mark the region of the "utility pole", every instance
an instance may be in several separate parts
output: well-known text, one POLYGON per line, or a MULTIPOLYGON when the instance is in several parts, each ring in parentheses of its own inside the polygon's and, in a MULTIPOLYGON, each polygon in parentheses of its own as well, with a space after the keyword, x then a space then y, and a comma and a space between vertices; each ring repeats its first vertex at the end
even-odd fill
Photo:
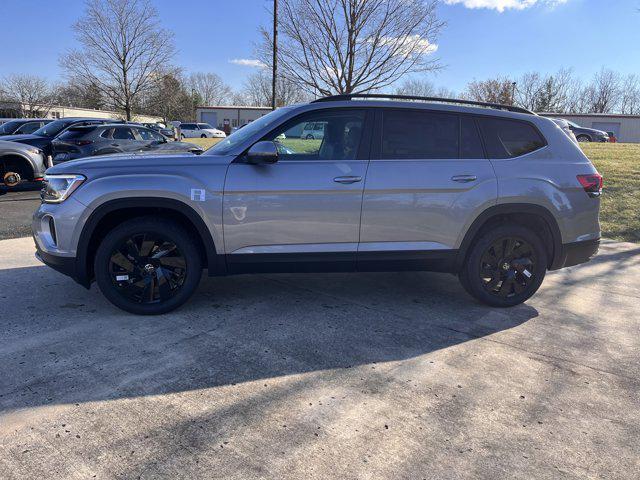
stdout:
POLYGON ((517 82, 513 81, 515 82, 512 82, 512 87, 511 104, 512 106, 515 105, 515 95, 517 82))
POLYGON ((278 12, 278 0, 273 0, 273 48, 272 71, 272 109, 275 110, 276 108, 276 94, 277 72, 277 46, 278 12))

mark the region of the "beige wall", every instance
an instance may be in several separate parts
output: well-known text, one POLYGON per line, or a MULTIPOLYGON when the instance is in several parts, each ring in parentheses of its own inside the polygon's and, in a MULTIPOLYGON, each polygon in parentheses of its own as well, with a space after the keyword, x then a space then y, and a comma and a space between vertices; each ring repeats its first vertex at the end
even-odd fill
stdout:
POLYGON ((616 115, 594 114, 590 115, 586 114, 558 114, 542 113, 543 116, 561 118, 571 121, 581 126, 589 128, 593 128, 605 131, 613 131, 617 133, 618 142, 633 143, 640 143, 640 116, 630 115, 616 115))

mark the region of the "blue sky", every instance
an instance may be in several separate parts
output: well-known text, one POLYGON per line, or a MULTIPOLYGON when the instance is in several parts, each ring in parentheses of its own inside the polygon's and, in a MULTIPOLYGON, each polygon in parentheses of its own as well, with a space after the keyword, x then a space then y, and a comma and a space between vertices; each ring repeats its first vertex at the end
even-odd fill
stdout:
MULTIPOLYGON (((436 76, 429 77, 434 83, 455 90, 462 90, 469 81, 497 75, 518 75, 527 71, 555 72, 561 67, 572 67, 578 78, 587 79, 603 66, 625 73, 640 73, 640 0, 447 0, 439 8, 439 16, 449 24, 438 40, 437 55, 447 67, 436 76)), ((252 72, 251 67, 230 63, 235 59, 253 59, 253 44, 258 38, 257 25, 269 22, 269 0, 155 0, 163 25, 174 31, 178 52, 175 63, 189 71, 215 71, 234 87, 240 87, 246 75, 252 72)), ((70 27, 82 11, 83 0, 0 0, 3 27, 2 40, 4 46, 0 63, 0 76, 12 73, 32 73, 59 80, 62 73, 58 65, 59 55, 76 44, 70 27)))

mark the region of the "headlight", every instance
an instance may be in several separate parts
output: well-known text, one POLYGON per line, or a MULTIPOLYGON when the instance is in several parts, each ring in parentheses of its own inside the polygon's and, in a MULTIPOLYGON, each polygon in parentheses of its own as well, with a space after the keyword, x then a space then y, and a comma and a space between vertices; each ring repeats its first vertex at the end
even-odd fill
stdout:
POLYGON ((45 175, 44 180, 44 186, 41 192, 41 198, 44 203, 58 203, 62 202, 72 194, 86 179, 83 175, 45 175))

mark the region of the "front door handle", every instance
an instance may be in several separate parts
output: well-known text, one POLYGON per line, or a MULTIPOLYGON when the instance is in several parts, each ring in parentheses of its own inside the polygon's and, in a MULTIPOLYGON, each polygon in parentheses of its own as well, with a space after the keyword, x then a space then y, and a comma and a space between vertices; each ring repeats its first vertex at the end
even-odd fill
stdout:
POLYGON ((344 184, 351 184, 356 183, 362 181, 362 177, 360 176, 340 176, 334 178, 334 182, 344 184))
POLYGON ((456 182, 463 183, 467 183, 472 182, 477 180, 477 176, 475 175, 458 175, 451 177, 451 180, 456 182))

